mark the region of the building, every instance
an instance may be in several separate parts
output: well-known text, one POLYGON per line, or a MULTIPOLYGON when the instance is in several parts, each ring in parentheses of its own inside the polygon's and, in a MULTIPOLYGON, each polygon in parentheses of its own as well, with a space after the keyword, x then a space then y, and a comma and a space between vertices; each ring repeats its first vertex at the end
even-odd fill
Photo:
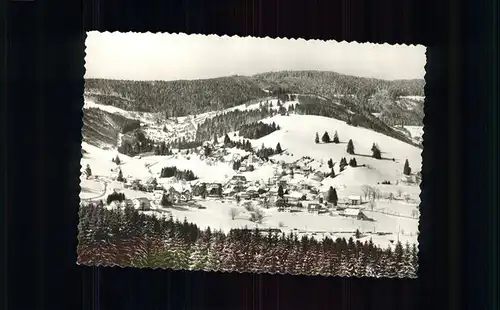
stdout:
POLYGON ((151 203, 149 199, 144 197, 140 197, 142 198, 138 198, 131 200, 133 201, 133 205, 135 209, 144 211, 152 209, 151 208, 151 203))
POLYGON ((307 208, 308 212, 319 212, 322 208, 322 206, 318 203, 308 203, 307 208))
POLYGON ((363 212, 359 209, 348 208, 344 210, 342 214, 343 215, 347 217, 354 218, 358 218, 358 215, 363 212))
POLYGON ((349 204, 354 205, 360 205, 361 203, 361 196, 350 195, 352 196, 348 196, 348 198, 349 204))

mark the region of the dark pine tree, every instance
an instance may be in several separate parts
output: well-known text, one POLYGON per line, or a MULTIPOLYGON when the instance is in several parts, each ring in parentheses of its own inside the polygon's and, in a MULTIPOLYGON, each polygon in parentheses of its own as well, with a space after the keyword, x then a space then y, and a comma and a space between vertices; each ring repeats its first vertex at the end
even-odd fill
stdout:
POLYGON ((85 172, 88 178, 89 177, 93 174, 92 173, 91 169, 88 163, 85 170, 85 172))
POLYGON ((378 146, 374 143, 371 149, 372 153, 372 157, 376 159, 381 159, 381 152, 378 146))
POLYGON ((355 158, 351 158, 353 159, 350 159, 349 164, 349 166, 353 167, 357 167, 357 162, 355 158))
POLYGON ((331 159, 330 158, 327 162, 329 168, 332 169, 333 167, 333 160, 331 159))
POLYGON ((346 150, 348 154, 354 155, 355 153, 354 147, 352 139, 350 139, 347 145, 347 150, 346 150))
POLYGON ((276 154, 279 154, 283 152, 283 151, 281 147, 280 143, 278 143, 276 147, 276 152, 275 150, 276 154))
POLYGON ((119 182, 123 182, 124 180, 123 175, 121 169, 120 169, 118 174, 117 181, 119 182))
POLYGON ((337 131, 335 131, 333 139, 333 143, 337 143, 336 144, 340 143, 337 131))
POLYGON ((115 164, 120 165, 121 161, 118 155, 117 155, 114 161, 115 164))
POLYGON ((226 145, 230 145, 231 143, 232 142, 227 133, 226 132, 224 139, 224 144, 226 145))
POLYGON ((330 176, 331 178, 335 178, 336 176, 335 172, 333 168, 332 166, 330 176))
POLYGON ((278 196, 282 198, 283 198, 284 194, 284 191, 282 185, 279 185, 278 192, 278 196))
POLYGON ((338 197, 336 189, 331 186, 330 187, 328 191, 327 198, 327 202, 335 204, 333 205, 337 207, 338 197))
POLYGON ((316 132, 315 139, 315 143, 318 144, 319 144, 320 141, 318 132, 316 132))
POLYGON ((330 136, 329 138, 328 132, 325 131, 324 135, 322 137, 322 142, 325 143, 330 143, 331 141, 330 136))
POLYGON ((404 167, 403 171, 404 175, 410 175, 411 173, 411 168, 410 168, 408 160, 406 159, 404 166, 404 167))

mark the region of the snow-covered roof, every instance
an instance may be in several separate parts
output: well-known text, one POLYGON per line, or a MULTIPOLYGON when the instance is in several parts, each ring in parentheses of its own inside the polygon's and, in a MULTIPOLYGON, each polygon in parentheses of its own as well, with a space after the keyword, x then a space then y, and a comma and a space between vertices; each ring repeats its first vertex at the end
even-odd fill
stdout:
POLYGON ((352 195, 347 197, 349 198, 347 199, 352 200, 359 200, 362 198, 360 196, 352 195))
POLYGON ((288 196, 291 198, 297 198, 297 199, 302 197, 303 195, 302 193, 295 191, 291 192, 288 196))
POLYGON ((247 191, 258 191, 258 188, 255 186, 251 186, 247 188, 247 191))
POLYGON ((349 208, 344 210, 344 214, 347 215, 357 216, 359 214, 360 210, 359 209, 355 209, 349 208))

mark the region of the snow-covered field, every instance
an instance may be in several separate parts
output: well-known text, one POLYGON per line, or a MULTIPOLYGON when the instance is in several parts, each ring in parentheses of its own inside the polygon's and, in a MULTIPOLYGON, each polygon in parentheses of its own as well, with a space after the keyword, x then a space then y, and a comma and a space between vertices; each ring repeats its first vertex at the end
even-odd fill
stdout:
POLYGON ((292 232, 312 235, 319 239, 327 236, 331 238, 344 237, 350 237, 357 229, 362 233, 366 233, 368 238, 372 238, 375 243, 383 247, 391 245, 390 239, 394 241, 398 238, 403 242, 408 241, 412 243, 416 242, 418 237, 418 219, 411 219, 374 212, 367 210, 363 211, 366 215, 376 220, 375 222, 362 221, 337 215, 309 213, 305 211, 296 213, 280 212, 275 208, 262 209, 265 215, 262 224, 257 224, 249 220, 249 213, 243 206, 244 202, 238 204, 232 199, 222 200, 225 201, 206 199, 196 201, 206 209, 172 210, 172 216, 181 221, 185 219, 196 224, 201 228, 209 228, 227 232, 231 229, 238 228, 277 228, 286 233, 292 232), (374 232, 385 232, 393 234, 378 237, 374 232), (231 209, 237 210, 235 220, 230 215, 231 209))

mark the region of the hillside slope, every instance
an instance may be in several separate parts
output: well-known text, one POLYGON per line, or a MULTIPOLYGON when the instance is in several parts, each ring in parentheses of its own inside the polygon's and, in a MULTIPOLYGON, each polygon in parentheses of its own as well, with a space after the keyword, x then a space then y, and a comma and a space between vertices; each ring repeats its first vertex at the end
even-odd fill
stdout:
POLYGON ((404 163, 407 158, 413 171, 420 171, 422 163, 421 149, 401 141, 367 129, 348 125, 342 121, 319 116, 303 115, 292 115, 288 116, 276 116, 263 121, 267 123, 276 122, 282 129, 260 139, 250 140, 254 146, 259 147, 263 144, 267 147, 276 147, 278 142, 291 156, 285 155, 276 156, 280 159, 291 162, 304 156, 308 156, 319 161, 327 162, 331 158, 335 164, 334 168, 336 173, 341 173, 338 169, 338 163, 342 157, 346 157, 347 161, 351 158, 356 158, 358 165, 366 165, 366 167, 355 168, 350 171, 340 175, 332 180, 349 183, 356 182, 372 183, 388 180, 392 181, 401 179, 404 163), (341 143, 315 144, 314 139, 316 132, 321 136, 326 130, 331 137, 336 130, 341 143), (381 150, 383 159, 379 160, 372 158, 371 146, 376 142, 381 150), (355 150, 355 155, 349 155, 346 151, 348 139, 352 139, 355 150), (370 182, 363 179, 368 178, 370 182))
POLYGON ((140 127, 140 121, 127 118, 121 115, 112 113, 95 108, 87 108, 84 110, 83 123, 83 141, 94 146, 102 147, 117 146, 119 134, 127 132, 136 129, 140 127))

